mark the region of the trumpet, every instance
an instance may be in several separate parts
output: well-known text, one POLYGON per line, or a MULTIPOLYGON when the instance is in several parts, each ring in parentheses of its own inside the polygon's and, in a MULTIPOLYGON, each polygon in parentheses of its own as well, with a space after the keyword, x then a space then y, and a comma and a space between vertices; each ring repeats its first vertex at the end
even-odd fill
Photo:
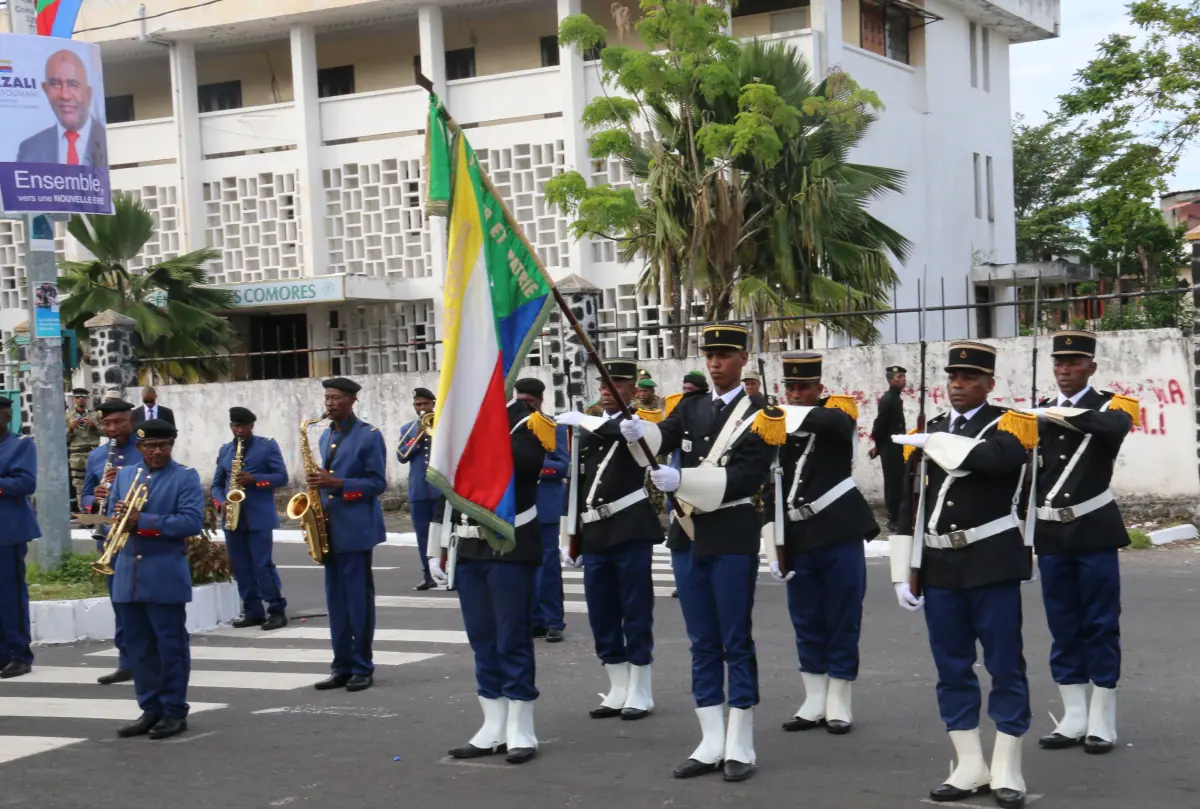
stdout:
MULTIPOLYGON (((303 534, 310 558, 319 564, 324 564, 325 557, 329 552, 329 528, 326 514, 322 506, 319 489, 309 488, 293 496, 286 507, 287 518, 301 521, 303 534)), ((310 426, 327 418, 327 414, 323 414, 322 418, 303 420, 300 427, 301 441, 300 447, 302 452, 305 476, 320 470, 311 452, 308 431, 310 426)))
POLYGON ((136 472, 130 490, 122 502, 125 506, 124 512, 111 529, 102 556, 92 564, 92 569, 100 574, 110 576, 114 574, 112 563, 116 556, 126 545, 132 529, 128 524, 130 511, 142 509, 148 499, 148 474, 145 482, 141 479, 143 470, 139 468, 136 472))
POLYGON ((230 530, 237 530, 240 519, 240 511, 241 503, 245 500, 246 494, 238 479, 243 469, 244 440, 238 439, 235 454, 231 463, 230 486, 227 495, 227 502, 225 514, 225 529, 230 530))
POLYGON ((434 435, 436 418, 435 413, 431 411, 422 414, 416 422, 419 426, 413 438, 402 437, 396 451, 397 457, 401 462, 406 461, 423 437, 427 435, 431 437, 434 435))

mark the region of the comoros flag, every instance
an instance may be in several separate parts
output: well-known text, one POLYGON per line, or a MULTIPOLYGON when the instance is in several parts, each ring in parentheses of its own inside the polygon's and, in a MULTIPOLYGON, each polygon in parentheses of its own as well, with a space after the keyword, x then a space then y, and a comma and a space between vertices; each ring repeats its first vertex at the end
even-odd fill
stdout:
POLYGON ((449 135, 439 102, 432 96, 427 146, 429 210, 436 212, 449 202, 441 366, 437 397, 438 408, 426 479, 446 495, 451 504, 512 543, 516 513, 514 475, 507 404, 516 376, 553 303, 550 283, 534 252, 526 244, 501 198, 495 193, 464 134, 449 135))
POLYGON ((76 22, 83 0, 37 0, 35 7, 36 15, 36 26, 38 35, 65 38, 72 38, 76 22))

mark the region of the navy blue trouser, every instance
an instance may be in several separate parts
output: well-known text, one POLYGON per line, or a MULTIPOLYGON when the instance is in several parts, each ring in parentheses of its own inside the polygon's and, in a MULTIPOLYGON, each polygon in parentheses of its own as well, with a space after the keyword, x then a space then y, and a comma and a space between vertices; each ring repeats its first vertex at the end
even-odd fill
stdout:
POLYGON ((1056 683, 1066 685, 1093 683, 1103 688, 1115 688, 1119 679, 1121 660, 1120 629, 1120 574, 1117 548, 1091 552, 1069 553, 1039 557, 1043 596, 1048 623, 1053 639, 1050 658, 1051 672, 1056 683))
POLYGON ((133 675, 137 701, 142 711, 153 716, 187 717, 189 709, 186 699, 190 670, 190 641, 186 626, 186 604, 172 604, 118 603, 113 604, 125 627, 125 637, 133 675))
POLYGON ((582 557, 588 618, 594 636, 597 655, 604 664, 631 663, 639 667, 652 664, 654 593, 652 571, 653 543, 631 541, 622 543, 598 553, 584 553, 582 557))
POLYGON ((1029 729, 1031 714, 1022 640, 1022 606, 1019 580, 960 590, 925 587, 925 614, 931 648, 938 674, 937 695, 940 713, 948 731, 971 730, 980 726, 981 688, 974 667, 977 658, 976 643, 983 644, 985 666, 993 680, 988 700, 988 715, 1002 733, 1020 737, 1029 729))
POLYGON ((535 661, 532 628, 536 567, 533 563, 459 558, 457 563, 456 582, 466 631, 474 655, 478 695, 488 699, 506 698, 521 701, 537 700, 539 693, 535 684, 535 661))
POLYGON ((533 620, 533 625, 536 630, 565 629, 563 582, 559 544, 559 525, 555 523, 540 524, 542 544, 542 563, 537 569, 535 584, 535 610, 533 620))
POLYGON ((334 657, 331 669, 333 673, 365 676, 373 674, 372 644, 375 627, 375 591, 372 567, 373 550, 326 554, 324 567, 326 596, 334 657))
POLYGON ((859 667, 859 645, 862 621, 862 607, 866 586, 865 546, 862 540, 841 542, 790 556, 790 568, 796 574, 787 584, 788 607, 795 632, 797 651, 801 671, 849 681, 856 680, 859 667))
MULTIPOLYGON (((121 611, 116 609, 116 604, 114 604, 114 645, 118 651, 118 669, 125 671, 132 671, 132 665, 126 643, 124 626, 121 611)), ((105 581, 111 599, 114 576, 106 576, 105 581)))
POLYGON ((26 567, 25 562, 28 546, 26 541, 15 545, 0 547, 0 668, 12 661, 32 664, 34 659, 31 648, 31 632, 29 596, 26 580, 26 567))
POLYGON ((437 500, 418 500, 410 502, 411 515, 417 539, 417 544, 424 581, 432 581, 427 554, 428 550, 429 529, 432 522, 438 520, 439 516, 436 512, 437 500))
POLYGON ((672 565, 679 597, 691 646, 692 666, 692 691, 697 708, 725 704, 726 668, 729 682, 728 704, 734 708, 748 708, 758 704, 759 698, 756 651, 752 635, 752 614, 759 561, 757 554, 727 555, 695 557, 691 549, 672 553, 672 565))
POLYGON ((231 564, 242 602, 244 615, 248 618, 261 619, 265 617, 264 606, 266 601, 266 613, 284 613, 287 603, 282 594, 281 582, 272 558, 273 529, 257 530, 238 529, 224 531, 231 564))

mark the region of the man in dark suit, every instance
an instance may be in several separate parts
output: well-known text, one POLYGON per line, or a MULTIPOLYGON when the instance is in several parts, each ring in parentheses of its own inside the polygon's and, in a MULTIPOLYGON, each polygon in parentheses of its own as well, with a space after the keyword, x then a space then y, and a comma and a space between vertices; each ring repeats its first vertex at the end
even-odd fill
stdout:
POLYGON ((872 459, 881 458, 884 483, 884 496, 890 531, 896 531, 899 511, 899 501, 904 487, 904 466, 903 447, 892 442, 891 436, 907 433, 901 392, 906 385, 906 369, 900 366, 890 366, 885 370, 889 389, 879 398, 877 415, 872 428, 872 437, 874 445, 869 454, 872 459))
POLYGON ((56 52, 47 60, 45 78, 42 89, 57 119, 56 124, 26 139, 19 145, 16 163, 51 163, 67 165, 82 165, 107 168, 108 164, 105 129, 103 122, 92 115, 93 94, 84 63, 75 53, 65 49, 56 52))
POLYGON ((143 406, 135 409, 133 413, 133 422, 135 426, 144 421, 155 419, 160 419, 169 423, 174 427, 175 423, 173 411, 166 407, 157 405, 157 393, 153 387, 148 386, 143 389, 142 396, 143 406))

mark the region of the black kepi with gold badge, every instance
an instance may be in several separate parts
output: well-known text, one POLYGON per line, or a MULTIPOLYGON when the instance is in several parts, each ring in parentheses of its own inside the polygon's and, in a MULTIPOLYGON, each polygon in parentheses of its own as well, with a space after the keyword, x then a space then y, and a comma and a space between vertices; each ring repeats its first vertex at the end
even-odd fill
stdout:
POLYGON ((1097 345, 1097 336, 1094 332, 1082 330, 1067 330, 1054 333, 1052 339, 1052 348, 1051 357, 1062 357, 1081 356, 1091 358, 1095 357, 1097 345))
POLYGON ((784 383, 794 383, 815 382, 821 380, 822 368, 822 355, 810 352, 789 352, 782 355, 783 375, 784 383))
POLYGON ((723 350, 746 351, 749 343, 749 330, 743 325, 731 322, 723 322, 703 327, 700 351, 718 351, 723 350))
POLYGON ((954 341, 949 348, 949 357, 945 368, 946 372, 961 371, 975 372, 991 375, 995 373, 996 359, 996 349, 992 346, 982 343, 970 341, 954 341))

